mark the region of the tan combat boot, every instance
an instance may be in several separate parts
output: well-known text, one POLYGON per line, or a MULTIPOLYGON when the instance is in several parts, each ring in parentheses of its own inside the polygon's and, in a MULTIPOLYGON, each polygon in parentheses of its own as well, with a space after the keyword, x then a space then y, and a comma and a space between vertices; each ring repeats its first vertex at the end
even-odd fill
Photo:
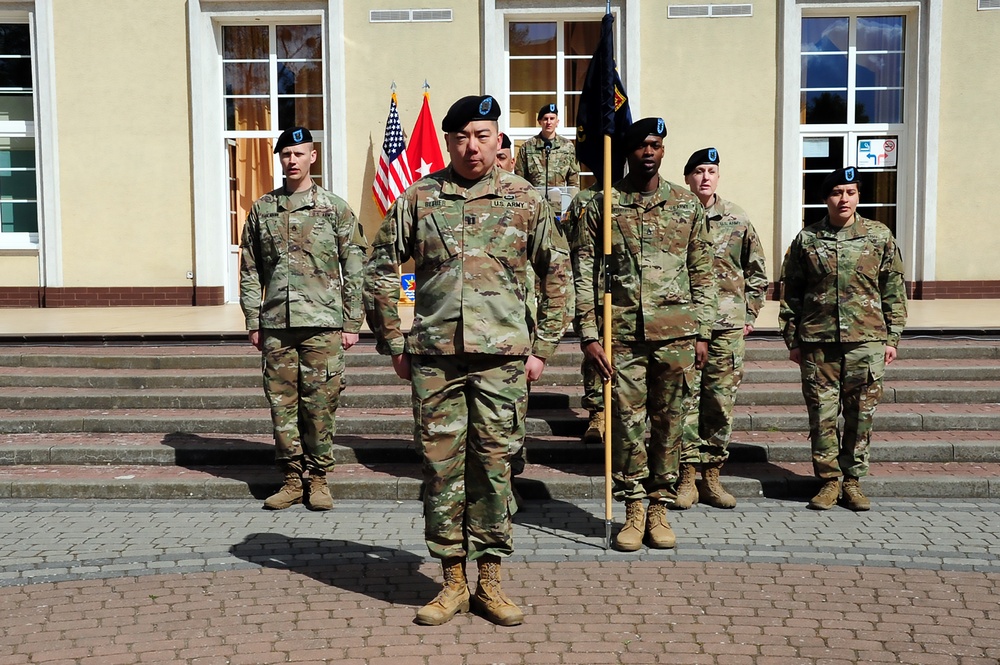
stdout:
POLYGON ((852 476, 845 476, 843 487, 843 504, 847 508, 854 511, 865 511, 870 510, 871 506, 870 500, 863 492, 861 488, 859 479, 852 476))
POLYGON ((316 511, 322 511, 331 510, 333 506, 333 502, 327 480, 326 471, 311 471, 309 475, 308 492, 308 509, 316 511))
POLYGON ((660 549, 670 549, 676 546, 676 537, 667 520, 667 513, 666 504, 656 501, 650 503, 647 515, 646 524, 649 547, 660 549))
POLYGON ((264 508, 272 510, 280 510, 288 508, 293 505, 302 503, 304 494, 302 480, 303 466, 301 458, 283 462, 282 465, 285 477, 284 484, 277 492, 266 499, 264 503, 264 508))
POLYGON ((820 490, 808 503, 808 507, 817 510, 827 510, 835 506, 839 498, 841 486, 839 478, 831 478, 825 480, 820 490))
POLYGON ((478 561, 479 578, 476 591, 473 600, 478 612, 486 619, 498 625, 505 626, 514 626, 523 623, 524 614, 504 593, 501 588, 501 565, 499 557, 492 555, 483 555, 478 561))
POLYGON ((605 425, 605 419, 603 410, 597 412, 593 412, 590 416, 588 427, 583 436, 583 443, 589 445, 603 445, 603 441, 605 425))
POLYGON ((443 588, 432 601, 418 610, 415 617, 415 623, 422 625, 441 625, 452 619, 457 612, 468 612, 470 607, 470 596, 465 571, 465 559, 461 557, 453 557, 442 561, 444 579, 443 588))
POLYGON ((729 509, 734 508, 737 503, 735 497, 725 490, 720 481, 720 474, 722 463, 705 464, 702 471, 703 479, 698 485, 698 495, 702 503, 718 508, 729 509))
POLYGON ((616 550, 631 552, 641 548, 645 532, 646 516, 642 501, 638 499, 625 501, 626 514, 624 525, 615 537, 613 544, 616 550))
POLYGON ((677 497, 671 507, 677 510, 685 510, 690 508, 699 501, 699 492, 696 482, 696 470, 694 464, 680 464, 679 475, 676 492, 677 497))

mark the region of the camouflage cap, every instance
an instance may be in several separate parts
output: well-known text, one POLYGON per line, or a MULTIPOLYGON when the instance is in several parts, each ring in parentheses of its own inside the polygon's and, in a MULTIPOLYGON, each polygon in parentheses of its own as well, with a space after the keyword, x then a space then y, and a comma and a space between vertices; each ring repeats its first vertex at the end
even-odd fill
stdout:
POLYGON ((624 137, 624 148, 627 152, 633 150, 643 143, 648 136, 656 136, 663 138, 667 135, 667 131, 664 120, 658 117, 647 117, 639 120, 631 124, 625 132, 624 137))
POLYGON ((490 95, 480 96, 474 95, 464 97, 455 102, 449 109, 442 122, 441 129, 445 132, 452 132, 459 131, 470 122, 478 120, 497 120, 501 114, 500 104, 490 95))
POLYGON ((306 128, 300 126, 296 126, 284 130, 279 137, 275 145, 273 153, 277 154, 284 148, 290 146, 313 142, 313 138, 310 131, 306 128))
POLYGON ((539 110, 537 116, 537 120, 541 120, 545 115, 549 114, 553 114, 558 115, 558 110, 556 104, 550 103, 542 106, 539 110))
POLYGON ((711 164, 720 165, 720 158, 718 152, 714 147, 700 149, 692 154, 685 165, 683 173, 687 177, 697 166, 705 164, 711 164))
POLYGON ((860 174, 857 168, 853 166, 848 166, 832 172, 825 177, 820 187, 820 194, 822 199, 826 199, 835 186, 850 184, 856 184, 860 187, 860 174))

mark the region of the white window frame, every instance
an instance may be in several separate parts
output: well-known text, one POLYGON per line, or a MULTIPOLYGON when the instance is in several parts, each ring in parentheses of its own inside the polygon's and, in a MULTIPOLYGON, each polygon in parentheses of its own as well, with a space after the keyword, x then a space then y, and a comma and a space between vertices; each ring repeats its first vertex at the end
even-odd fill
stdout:
MULTIPOLYGON (((225 302, 238 302, 238 289, 232 278, 230 260, 229 193, 224 135, 225 125, 221 47, 221 25, 226 24, 252 24, 257 21, 289 23, 321 23, 324 44, 325 136, 347 136, 343 0, 308 0, 280 2, 253 0, 188 0, 188 24, 191 70, 191 95, 196 285, 202 286, 224 286, 225 302)), ((347 187, 347 141, 327 141, 322 142, 325 187, 342 193, 347 187)))
POLYGON ((848 151, 856 135, 891 133, 894 125, 867 124, 851 126, 851 132, 844 131, 844 126, 800 125, 801 22, 804 15, 906 15, 906 56, 904 62, 904 130, 897 133, 901 149, 897 164, 897 241, 903 255, 907 280, 924 281, 934 280, 936 242, 937 176, 939 120, 942 0, 918 0, 841 2, 821 0, 781 0, 779 25, 782 68, 779 83, 782 105, 780 115, 780 164, 779 199, 780 223, 775 238, 774 256, 780 257, 802 227, 802 140, 805 136, 844 134, 848 151))
POLYGON ((27 252, 39 255, 39 285, 44 286, 62 286, 62 266, 59 199, 58 201, 58 155, 55 104, 55 78, 53 72, 53 26, 51 0, 36 0, 32 2, 4 3, 0 12, 0 23, 26 23, 29 27, 32 63, 34 121, 20 123, 20 127, 8 127, 10 134, 33 138, 35 142, 37 233, 0 233, 0 251, 27 252))
MULTIPOLYGON (((515 0, 483 0, 483 78, 486 92, 500 99, 502 108, 510 108, 508 25, 512 22, 535 22, 581 20, 601 20, 606 11, 606 2, 590 0, 575 1, 570 8, 563 3, 531 3, 515 0)), ((612 5, 616 33, 615 46, 618 70, 629 97, 629 105, 633 117, 640 117, 640 92, 638 83, 640 79, 639 0, 613 0, 612 5), (637 55, 632 59, 628 58, 629 53, 637 55)), ((537 126, 531 131, 521 128, 509 128, 511 140, 522 140, 538 134, 537 126)), ((564 67, 557 68, 558 104, 564 109, 564 67)), ((559 126, 558 135, 575 140, 575 127, 559 126)), ((557 31, 558 44, 562 44, 562 31, 557 31)), ((507 126, 501 117, 501 127, 507 126)))

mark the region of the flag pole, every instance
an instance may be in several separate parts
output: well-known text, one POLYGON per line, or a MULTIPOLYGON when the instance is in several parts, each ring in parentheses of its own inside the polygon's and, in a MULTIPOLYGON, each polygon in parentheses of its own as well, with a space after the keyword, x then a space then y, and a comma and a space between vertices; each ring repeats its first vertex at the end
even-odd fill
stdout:
MULTIPOLYGON (((605 355, 610 361, 612 357, 611 342, 612 319, 610 277, 608 269, 612 252, 611 231, 611 199, 612 139, 608 133, 603 136, 604 143, 603 168, 603 243, 604 265, 603 322, 603 343, 605 355)), ((611 440, 612 388, 610 380, 603 380, 604 423, 605 493, 605 522, 606 550, 611 548, 612 510, 612 493, 611 470, 612 455, 611 440)))

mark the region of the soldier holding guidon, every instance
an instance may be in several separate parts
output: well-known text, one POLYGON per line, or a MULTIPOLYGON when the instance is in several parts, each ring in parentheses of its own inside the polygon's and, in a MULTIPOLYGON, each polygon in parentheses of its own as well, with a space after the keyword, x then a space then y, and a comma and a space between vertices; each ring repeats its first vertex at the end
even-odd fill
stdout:
POLYGON ((423 455, 425 538, 430 554, 442 562, 444 583, 441 593, 416 613, 416 623, 439 626, 472 605, 491 622, 508 626, 523 622, 523 613, 501 590, 501 559, 512 554, 511 454, 523 443, 528 382, 538 379, 563 334, 571 293, 568 246, 548 206, 528 182, 497 167, 495 161, 501 140, 498 131, 499 105, 492 96, 466 96, 452 105, 442 123, 451 165, 416 182, 391 206, 373 243, 365 275, 365 305, 380 353, 391 354, 396 375, 411 381, 417 444, 423 455), (402 333, 399 316, 397 266, 412 258, 416 279, 413 327, 407 336, 402 333), (538 303, 533 337, 529 335, 525 287, 527 271, 534 271, 538 303), (478 563, 479 581, 471 603, 465 569, 468 560, 478 563))
POLYGON ((842 496, 845 507, 860 512, 871 508, 859 482, 869 471, 869 448, 874 412, 882 394, 885 366, 893 362, 908 313, 901 255, 889 228, 855 213, 860 199, 860 175, 854 166, 834 171, 823 180, 820 192, 829 212, 822 220, 803 229, 788 248, 782 266, 779 323, 791 360, 800 366, 803 393, 808 409, 814 473, 824 482, 808 506, 820 510, 831 509, 842 496), (843 431, 838 426, 838 415, 844 415, 843 431))

